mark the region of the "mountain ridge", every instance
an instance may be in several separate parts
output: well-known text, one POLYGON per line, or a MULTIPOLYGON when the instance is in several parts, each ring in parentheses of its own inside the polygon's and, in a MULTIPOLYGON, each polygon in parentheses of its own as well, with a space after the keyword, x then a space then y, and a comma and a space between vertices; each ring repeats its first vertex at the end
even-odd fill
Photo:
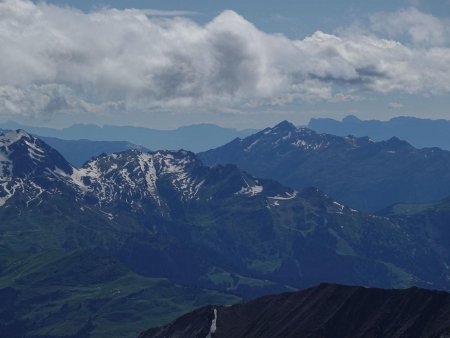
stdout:
POLYGON ((340 136, 325 134, 320 134, 308 128, 298 128, 288 122, 284 122, 242 139, 236 139, 226 145, 198 154, 204 163, 210 165, 232 163, 257 176, 275 179, 298 190, 308 186, 316 186, 334 198, 356 209, 371 212, 387 207, 392 204, 402 202, 424 202, 442 199, 450 195, 450 152, 435 148, 416 149, 408 143, 396 137, 383 141, 375 142, 368 137, 340 136))
POLYGON ((92 124, 76 124, 66 128, 59 129, 43 127, 36 127, 23 125, 15 122, 10 121, 8 122, 0 123, 0 129, 14 130, 23 129, 42 137, 49 137, 58 138, 64 140, 74 140, 87 139, 93 141, 124 141, 153 150, 168 149, 172 150, 185 149, 196 152, 206 150, 212 147, 221 145, 236 138, 248 135, 256 131, 253 129, 238 130, 233 128, 226 128, 211 124, 197 124, 184 126, 171 130, 164 130, 135 126, 124 126, 108 125, 100 126, 92 124))
POLYGON ((85 139, 73 140, 66 140, 50 137, 38 137, 62 154, 68 162, 77 167, 82 167, 87 161, 104 153, 109 154, 125 151, 131 149, 135 149, 143 151, 150 151, 146 148, 126 141, 94 141, 85 139))
MULTIPOLYGON (((3 177, 0 183, 2 201, 6 209, 12 207, 20 210, 23 203, 32 209, 50 203, 55 207, 67 209, 66 213, 77 218, 88 211, 91 218, 103 223, 103 230, 110 221, 112 228, 121 229, 123 222, 130 223, 130 229, 157 239, 169 234, 186 250, 191 250, 190 245, 181 245, 181 235, 199 231, 195 242, 229 267, 233 266, 239 274, 256 276, 287 285, 298 286, 315 283, 324 271, 315 270, 313 261, 309 262, 302 256, 309 245, 315 241, 314 236, 307 236, 311 230, 318 238, 327 238, 332 249, 325 254, 313 246, 309 249, 319 255, 338 260, 334 264, 344 264, 341 268, 353 270, 359 259, 366 260, 367 253, 378 261, 390 257, 364 239, 364 244, 356 242, 353 232, 365 231, 372 236, 383 238, 394 236, 405 246, 415 246, 388 218, 364 214, 343 205, 314 188, 296 191, 271 180, 255 178, 233 165, 218 166, 211 168, 204 166, 194 153, 183 151, 144 152, 133 150, 97 157, 81 168, 73 167, 58 154, 56 164, 35 157, 28 149, 19 147, 16 151, 22 154, 20 163, 39 163, 38 176, 33 176, 34 171, 27 172, 26 177, 15 176, 3 177), (299 259, 311 270, 311 275, 300 273, 304 282, 298 284, 295 265, 274 240, 285 241, 291 236, 288 241, 299 259), (258 259, 251 250, 257 250, 266 259, 268 254, 275 263, 266 277, 265 267, 259 272, 258 259), (78 207, 68 210, 66 205, 59 206, 65 199, 78 207), (228 251, 236 255, 231 258, 223 254, 228 251), (333 249, 335 240, 342 248, 333 249), (378 229, 370 229, 371 223, 376 223, 378 229), (372 253, 365 252, 369 246, 374 248, 372 253), (253 261, 256 266, 251 268, 247 263, 253 261), (244 221, 245 228, 237 226, 244 221), (60 196, 58 201, 52 202, 56 196, 60 196), (335 256, 334 249, 342 253, 335 256)), ((35 152, 54 154, 45 143, 21 131, 12 132, 35 152), (37 148, 37 144, 45 150, 37 148)), ((398 264, 404 265, 422 276, 422 272, 412 267, 409 256, 398 252, 398 264)), ((134 266, 141 271, 148 269, 161 272, 143 261, 134 266)), ((431 266, 440 270, 441 263, 434 256, 435 262, 431 266)), ((345 277, 335 269, 326 274, 345 277)), ((374 260, 372 268, 383 269, 382 265, 374 260)), ((4 154, 11 154, 8 147, 3 147, 4 154)), ((384 250, 398 250, 388 246, 384 250)), ((205 267, 200 264, 198 268, 203 271, 205 267)), ((386 269, 385 282, 389 280, 386 269)), ((115 246, 124 244, 120 240, 115 246)))
POLYGON ((355 116, 349 115, 344 118, 340 121, 328 118, 312 118, 308 124, 308 127, 321 133, 328 133, 343 136, 351 134, 357 136, 369 136, 378 141, 385 140, 390 138, 396 136, 407 141, 417 148, 438 147, 446 150, 450 150, 450 121, 443 119, 435 120, 418 118, 410 116, 398 116, 386 121, 374 120, 362 120, 355 116))
POLYGON ((331 337, 347 338, 362 337, 447 337, 450 333, 450 293, 413 288, 402 290, 387 290, 328 284, 321 285, 294 293, 266 296, 248 302, 225 307, 211 305, 185 315, 164 327, 151 329, 140 334, 138 338, 170 338, 186 336, 193 337, 201 337, 210 336, 219 338, 224 337, 331 337))
MULTIPOLYGON (((8 197, 0 208, 0 255, 0 288, 13 288, 19 295, 15 306, 20 306, 22 315, 40 312, 47 299, 55 299, 56 308, 44 308, 48 320, 33 315, 34 323, 31 327, 52 337, 51 324, 76 315, 78 323, 70 326, 70 334, 77 334, 81 322, 89 333, 112 330, 118 325, 112 320, 103 321, 94 315, 100 310, 95 304, 114 303, 101 318, 114 318, 116 308, 114 289, 107 294, 97 290, 97 270, 102 271, 104 262, 110 262, 112 271, 120 276, 110 285, 128 295, 122 308, 125 327, 138 334, 130 325, 130 317, 145 323, 144 312, 138 314, 133 309, 140 297, 133 296, 145 283, 160 277, 171 283, 187 287, 184 292, 191 295, 192 288, 200 289, 205 301, 197 304, 189 298, 180 305, 185 312, 206 303, 214 296, 224 302, 303 288, 325 281, 388 287, 424 286, 445 289, 449 289, 450 271, 446 264, 450 258, 445 223, 446 214, 434 223, 422 223, 422 218, 406 219, 402 214, 394 217, 366 214, 343 205, 315 188, 296 191, 275 181, 257 178, 233 165, 205 166, 195 154, 187 151, 167 151, 145 152, 134 150, 96 157, 81 168, 73 167, 51 148, 31 135, 18 131, 10 135, 0 148, 3 160, 13 167, 21 163, 34 164, 21 168, 24 177, 15 176, 13 169, 0 178, 0 198, 8 197), (74 274, 93 251, 101 254, 86 271, 86 276, 74 274), (53 286, 51 277, 55 271, 61 271, 57 278, 68 283, 60 294, 53 286), (63 304, 72 296, 82 308, 77 313, 63 304), (69 290, 77 280, 90 282, 81 291, 69 290), (32 303, 36 291, 42 297, 32 303), (71 252, 78 253, 69 259, 64 258, 71 252)), ((154 324, 163 324, 174 318, 167 313, 173 304, 169 302, 161 306, 162 315, 155 314, 154 324)), ((145 302, 159 302, 153 295, 143 292, 145 302)), ((20 324, 20 317, 13 317, 7 324, 9 328, 20 324)), ((153 292, 162 292, 158 283, 153 292)))
MULTIPOLYGON (((111 154, 111 153, 123 151, 131 149, 137 149, 143 151, 148 151, 147 148, 124 141, 94 141, 85 139, 67 140, 51 137, 36 136, 56 150, 69 162, 76 167, 81 167, 86 162, 92 158, 104 153, 111 154)), ((9 131, 15 131, 10 129, 0 129, 0 133, 5 133, 9 131)), ((17 130, 23 130, 22 128, 17 130)))

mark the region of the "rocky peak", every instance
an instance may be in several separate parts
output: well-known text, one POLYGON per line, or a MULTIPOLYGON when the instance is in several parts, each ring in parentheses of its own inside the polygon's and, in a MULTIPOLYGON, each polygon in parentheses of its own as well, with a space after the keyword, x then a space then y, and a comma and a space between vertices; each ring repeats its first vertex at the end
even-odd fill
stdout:
POLYGON ((53 176, 61 174, 72 174, 72 166, 55 150, 39 139, 22 130, 10 131, 0 134, 0 177, 17 177, 24 178, 31 175, 36 176, 53 176))

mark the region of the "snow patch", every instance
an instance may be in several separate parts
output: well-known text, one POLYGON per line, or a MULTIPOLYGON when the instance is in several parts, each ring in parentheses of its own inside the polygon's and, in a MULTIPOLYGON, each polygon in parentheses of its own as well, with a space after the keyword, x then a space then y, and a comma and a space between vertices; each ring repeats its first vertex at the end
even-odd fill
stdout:
POLYGON ((343 214, 343 213, 345 206, 335 201, 333 201, 333 204, 337 209, 336 213, 339 214, 343 214))
POLYGON ((8 147, 14 143, 15 143, 24 137, 31 137, 26 132, 22 130, 17 130, 19 131, 10 131, 0 135, 0 145, 2 145, 8 147))
POLYGON ((215 309, 213 310, 214 314, 214 317, 211 324, 209 333, 208 334, 206 337, 207 338, 212 338, 212 335, 216 332, 217 328, 217 309, 215 309))
MULTIPOLYGON (((254 196, 261 193, 263 190, 263 186, 255 184, 256 185, 250 185, 247 181, 243 175, 242 178, 245 184, 239 191, 235 193, 235 195, 239 195, 254 196)), ((258 183, 258 181, 255 182, 258 183)))
POLYGON ((257 139, 248 146, 244 149, 245 152, 249 152, 254 146, 260 142, 260 139, 257 139))
POLYGON ((298 192, 296 191, 291 192, 293 193, 287 192, 286 191, 285 196, 281 196, 279 195, 268 197, 268 199, 279 200, 290 200, 295 198, 296 196, 297 198, 298 192))

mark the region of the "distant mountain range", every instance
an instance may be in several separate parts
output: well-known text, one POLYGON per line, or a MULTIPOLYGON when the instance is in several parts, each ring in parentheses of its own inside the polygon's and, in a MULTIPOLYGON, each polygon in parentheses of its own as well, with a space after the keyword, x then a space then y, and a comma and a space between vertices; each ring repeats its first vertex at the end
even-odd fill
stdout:
POLYGON ((325 133, 343 136, 352 135, 360 137, 367 136, 377 141, 387 140, 393 137, 397 137, 406 141, 418 148, 433 147, 439 147, 446 150, 450 150, 450 120, 439 120, 423 119, 412 117, 399 117, 393 118, 387 121, 369 120, 361 120, 354 116, 350 115, 345 118, 341 121, 325 118, 314 118, 309 122, 308 127, 320 133, 325 133))
POLYGON ((274 337, 295 338, 364 338, 368 337, 379 338, 394 338, 407 337, 411 338, 450 337, 450 293, 413 288, 404 290, 367 289, 362 287, 323 284, 316 287, 294 293, 289 293, 264 297, 249 302, 228 307, 218 306, 208 306, 185 315, 166 326, 149 330, 141 334, 139 338, 211 337, 218 338, 270 338, 274 337))
POLYGON ((416 149, 407 142, 394 137, 386 141, 376 142, 367 137, 348 136, 344 137, 327 134, 320 134, 308 128, 298 128, 289 122, 285 121, 272 128, 268 128, 243 139, 236 139, 226 145, 198 154, 205 164, 211 165, 232 163, 258 177, 270 178, 297 189, 302 189, 309 186, 316 186, 334 198, 356 209, 371 212, 385 208, 393 204, 403 202, 418 203, 438 200, 450 196, 450 152, 435 148, 416 149))
POLYGON ((7 300, 0 304, 0 330, 10 337, 54 337, 67 336, 78 337, 131 336, 151 327, 164 324, 184 313, 207 304, 228 304, 262 295, 308 287, 324 281, 384 287, 401 287, 414 285, 450 290, 450 241, 448 229, 449 201, 416 208, 399 206, 380 215, 362 213, 341 204, 314 188, 296 191, 271 180, 257 178, 232 165, 206 167, 194 153, 183 151, 144 152, 134 149, 94 158, 80 168, 74 167, 49 145, 23 130, 0 134, 0 296, 7 300))
POLYGON ((124 141, 93 141, 84 139, 76 140, 66 140, 50 137, 39 137, 53 148, 63 155, 66 160, 76 167, 81 167, 86 162, 94 157, 104 154, 109 154, 134 149, 142 151, 149 151, 144 147, 140 146, 124 141))
MULTIPOLYGON (((56 150, 71 164, 77 167, 81 167, 86 162, 94 157, 104 154, 111 154, 115 152, 120 152, 132 149, 144 151, 149 151, 145 147, 136 145, 125 141, 95 141, 84 139, 68 140, 51 137, 46 137, 40 136, 38 137, 56 150)), ((6 129, 0 129, 0 133, 11 131, 6 129)))
POLYGON ((23 125, 13 122, 7 122, 5 123, 0 123, 0 129, 11 130, 23 129, 38 136, 57 138, 65 140, 78 140, 82 139, 96 141, 124 141, 150 149, 155 150, 178 150, 182 149, 195 152, 204 151, 224 144, 238 137, 245 137, 257 131, 252 129, 238 130, 231 128, 224 128, 211 124, 200 124, 180 127, 173 130, 161 130, 130 126, 118 126, 106 125, 101 127, 96 125, 88 124, 77 124, 67 128, 59 129, 40 127, 35 127, 23 125))

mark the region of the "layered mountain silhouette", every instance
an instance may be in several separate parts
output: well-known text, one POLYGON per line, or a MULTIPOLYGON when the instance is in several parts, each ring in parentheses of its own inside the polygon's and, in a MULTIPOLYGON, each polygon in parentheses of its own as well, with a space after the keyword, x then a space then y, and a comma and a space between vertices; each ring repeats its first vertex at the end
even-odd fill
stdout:
POLYGON ((316 287, 298 292, 264 297, 249 302, 228 307, 218 306, 208 306, 185 315, 164 327, 149 330, 138 336, 140 338, 210 337, 219 338, 223 337, 246 338, 257 337, 262 338, 291 337, 320 338, 406 337, 413 338, 428 337, 450 337, 450 293, 414 288, 402 290, 388 290, 328 284, 322 284, 316 287))
POLYGON ((94 141, 111 141, 126 142, 145 147, 149 149, 169 149, 171 150, 184 149, 196 152, 203 151, 216 147, 232 140, 237 137, 245 137, 257 131, 253 129, 238 130, 231 128, 226 128, 207 123, 182 126, 176 129, 170 130, 166 130, 154 129, 136 126, 120 126, 108 125, 100 126, 92 124, 76 124, 69 127, 60 129, 44 127, 37 127, 24 125, 11 121, 0 123, 0 129, 11 130, 23 129, 33 134, 43 137, 58 138, 64 140, 79 140, 84 139, 94 141))
POLYGON ((86 162, 93 158, 102 154, 110 154, 134 149, 142 151, 149 151, 144 147, 140 146, 124 141, 95 141, 83 139, 77 140, 67 140, 49 137, 39 137, 44 141, 59 152, 68 162, 77 167, 81 167, 86 162))
POLYGON ((134 149, 94 158, 80 168, 73 166, 45 142, 21 130, 0 135, 0 270, 0 290, 12 299, 0 320, 2 332, 17 332, 17 336, 29 335, 54 337, 71 335, 75 337, 111 335, 115 332, 138 333, 146 328, 163 324, 188 311, 210 303, 227 304, 262 295, 308 287, 324 281, 384 287, 422 286, 449 290, 449 265, 450 251, 444 211, 437 207, 435 217, 424 223, 422 214, 387 213, 374 215, 359 212, 336 201, 315 188, 296 191, 272 180, 256 178, 233 165, 208 167, 193 153, 185 151, 144 152, 134 149))
POLYGON ((353 115, 349 115, 340 121, 328 118, 314 118, 309 122, 308 127, 320 133, 325 133, 343 136, 350 135, 361 136, 369 136, 373 139, 378 141, 387 140, 395 136, 407 141, 414 146, 419 148, 430 147, 439 147, 446 150, 450 150, 450 120, 438 120, 424 119, 407 116, 402 116, 393 118, 387 121, 371 120, 362 120, 353 115))
POLYGON ((403 202, 419 203, 440 200, 450 195, 450 152, 435 148, 416 149, 408 143, 395 137, 386 141, 376 142, 367 137, 348 136, 344 137, 327 134, 320 134, 310 129, 297 127, 285 121, 272 128, 269 128, 243 139, 237 139, 223 146, 198 154, 204 163, 210 165, 232 163, 259 177, 272 178, 296 189, 314 186, 324 191, 332 197, 356 209, 371 212, 385 208, 393 204, 403 202))
MULTIPOLYGON (((94 141, 86 139, 81 139, 69 140, 52 137, 45 137, 39 136, 40 139, 56 150, 71 164, 77 167, 81 166, 86 162, 94 157, 104 154, 108 154, 134 149, 144 151, 149 151, 144 147, 140 146, 124 141, 94 141)), ((0 133, 6 133, 10 131, 6 129, 4 130, 0 129, 0 133)))

